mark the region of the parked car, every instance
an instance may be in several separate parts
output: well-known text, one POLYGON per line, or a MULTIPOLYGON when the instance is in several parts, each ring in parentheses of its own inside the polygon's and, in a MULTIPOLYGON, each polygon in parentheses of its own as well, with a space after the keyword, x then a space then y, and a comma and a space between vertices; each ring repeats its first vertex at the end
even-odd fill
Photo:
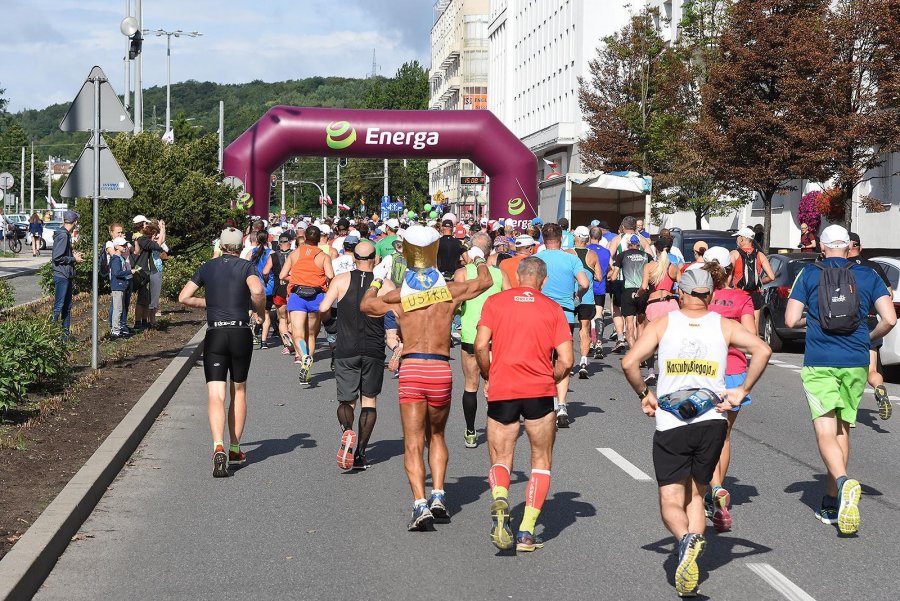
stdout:
MULTIPOLYGON (((48 248, 52 248, 53 242, 53 238, 55 231, 62 227, 62 221, 50 221, 43 224, 43 233, 39 249, 44 250, 48 248)), ((30 232, 27 236, 26 241, 27 245, 31 245, 31 236, 30 232)))
MULTIPOLYGON (((900 281, 900 259, 892 257, 873 257, 872 260, 876 262, 884 269, 893 290, 893 301, 895 312, 900 316, 900 281)), ((884 338, 883 345, 880 350, 880 358, 881 364, 887 366, 900 364, 900 325, 891 330, 884 338)))
POLYGON ((768 258, 775 276, 773 281, 764 285, 762 289, 764 305, 761 310, 759 323, 760 335, 775 353, 782 350, 785 341, 805 341, 806 328, 788 328, 785 324, 785 312, 792 285, 802 269, 815 261, 818 257, 818 253, 789 253, 787 254, 770 254, 768 258))
POLYGON ((737 243, 736 238, 732 236, 731 232, 719 230, 683 230, 679 228, 669 228, 673 238, 673 246, 677 247, 681 250, 684 257, 687 262, 692 262, 694 259, 693 248, 695 243, 702 240, 707 243, 709 247, 718 246, 722 246, 729 250, 736 250, 737 243))

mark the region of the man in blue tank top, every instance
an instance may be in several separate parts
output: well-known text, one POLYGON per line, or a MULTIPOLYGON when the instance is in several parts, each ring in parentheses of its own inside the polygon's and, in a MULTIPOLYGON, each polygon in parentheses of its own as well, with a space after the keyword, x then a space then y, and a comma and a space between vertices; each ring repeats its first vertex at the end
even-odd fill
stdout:
POLYGON ((597 308, 595 318, 592 323, 591 337, 594 359, 603 359, 602 338, 604 327, 604 308, 607 290, 606 279, 610 264, 611 254, 604 243, 604 231, 602 225, 594 225, 589 229, 590 241, 587 247, 596 253, 603 276, 598 280, 594 277, 593 288, 595 304, 597 308))

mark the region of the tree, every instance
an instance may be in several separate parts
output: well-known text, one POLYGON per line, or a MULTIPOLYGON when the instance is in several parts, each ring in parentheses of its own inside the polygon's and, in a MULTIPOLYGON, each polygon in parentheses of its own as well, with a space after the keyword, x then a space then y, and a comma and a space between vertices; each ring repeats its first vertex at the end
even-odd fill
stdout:
POLYGON ((700 146, 717 179, 737 191, 753 191, 761 197, 765 212, 765 251, 769 249, 772 201, 775 193, 793 189, 789 180, 820 175, 826 151, 827 131, 821 117, 821 100, 824 89, 820 75, 829 63, 824 23, 827 0, 737 0, 731 9, 730 19, 721 36, 718 55, 710 67, 709 80, 703 88, 703 109, 699 131, 700 146))
MULTIPOLYGON (((849 230, 852 223, 852 199, 854 188, 872 177, 869 173, 883 164, 890 153, 900 151, 900 58, 900 4, 894 0, 838 0, 830 6, 827 22, 830 62, 821 76, 828 86, 827 92, 822 98, 828 131, 826 173, 840 190, 844 205, 843 223, 849 230)), ((881 203, 874 199, 865 199, 872 205, 881 203)))

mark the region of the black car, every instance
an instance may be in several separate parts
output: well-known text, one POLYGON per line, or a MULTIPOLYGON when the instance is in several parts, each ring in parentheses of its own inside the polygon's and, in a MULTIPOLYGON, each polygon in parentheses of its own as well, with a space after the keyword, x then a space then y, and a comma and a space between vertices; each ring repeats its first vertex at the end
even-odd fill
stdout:
POLYGON ((736 249, 737 241, 731 232, 718 230, 683 230, 679 228, 670 228, 670 233, 674 241, 673 246, 680 249, 686 261, 690 263, 694 261, 693 247, 696 242, 701 241, 706 242, 709 247, 720 246, 730 250, 736 249))
POLYGON ((805 339, 806 328, 788 328, 785 324, 785 312, 792 285, 803 268, 813 263, 819 257, 817 253, 768 254, 768 259, 776 278, 763 286, 764 305, 761 310, 760 317, 760 335, 775 353, 782 350, 785 341, 801 341, 805 339))

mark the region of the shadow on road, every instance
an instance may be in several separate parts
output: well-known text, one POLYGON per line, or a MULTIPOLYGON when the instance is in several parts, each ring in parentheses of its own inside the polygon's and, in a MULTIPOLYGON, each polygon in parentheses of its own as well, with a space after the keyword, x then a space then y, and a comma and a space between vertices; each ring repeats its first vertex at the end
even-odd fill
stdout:
POLYGON ((296 433, 285 439, 271 439, 252 442, 242 442, 242 447, 258 446, 251 450, 246 450, 248 463, 259 463, 270 457, 286 454, 291 452, 298 448, 312 448, 317 446, 316 440, 310 438, 310 435, 305 433, 296 433))
MULTIPOLYGON (((580 518, 587 518, 596 516, 596 509, 591 503, 575 500, 581 496, 579 493, 570 491, 560 491, 547 498, 537 524, 544 526, 541 535, 546 542, 558 536, 567 528, 572 525, 580 518)), ((518 504, 512 511, 513 515, 520 516, 524 513, 525 502, 518 504)))
POLYGON ((377 440, 368 443, 366 450, 366 457, 372 463, 379 463, 386 462, 392 458, 404 454, 404 443, 403 439, 392 439, 388 440, 377 440))
POLYGON ((587 404, 583 402, 569 400, 567 404, 570 418, 575 419, 586 416, 591 413, 604 413, 604 410, 599 407, 587 404))
MULTIPOLYGON (((484 493, 489 494, 487 479, 487 473, 483 476, 464 476, 453 479, 452 484, 449 477, 445 483, 445 489, 447 494, 448 508, 452 516, 463 511, 464 507, 479 500, 484 493)), ((514 470, 511 475, 511 484, 523 483, 528 481, 528 477, 521 470, 514 470)), ((428 479, 430 485, 430 475, 428 479)))
MULTIPOLYGON (((741 538, 734 538, 728 535, 709 534, 713 530, 708 527, 706 538, 707 543, 706 548, 698 563, 700 570, 700 582, 707 580, 711 572, 727 565, 733 561, 760 554, 771 552, 772 548, 741 538)), ((674 587, 675 573, 678 563, 676 550, 677 543, 673 537, 667 537, 656 542, 640 547, 645 550, 668 555, 663 565, 667 575, 668 582, 674 587)))
POLYGON ((740 484, 738 479, 730 476, 726 476, 724 484, 724 488, 728 491, 731 497, 731 505, 738 505, 752 503, 751 499, 759 495, 758 489, 754 486, 750 485, 740 484))
POLYGON ((859 408, 857 414, 857 423, 868 427, 880 434, 888 434, 891 432, 883 428, 880 418, 876 418, 878 411, 871 409, 865 409, 859 408))
MULTIPOLYGON (((801 493, 800 501, 809 507, 814 510, 820 507, 821 501, 826 489, 826 474, 816 474, 813 481, 804 481, 794 483, 785 488, 784 492, 789 493, 801 493)), ((883 492, 861 483, 863 495, 872 496, 883 496, 883 492)))

